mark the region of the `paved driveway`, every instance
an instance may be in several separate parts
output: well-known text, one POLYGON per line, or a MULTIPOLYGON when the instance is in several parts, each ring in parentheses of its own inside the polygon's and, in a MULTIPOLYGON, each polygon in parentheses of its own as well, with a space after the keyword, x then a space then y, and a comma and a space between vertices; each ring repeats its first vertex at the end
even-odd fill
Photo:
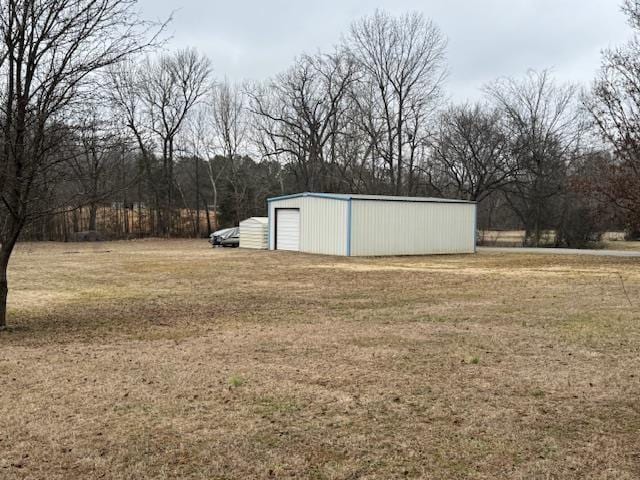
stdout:
POLYGON ((493 253, 497 252, 514 253, 544 254, 553 255, 585 255, 594 256, 617 257, 621 257, 640 258, 640 251, 601 250, 575 249, 551 248, 545 248, 493 247, 478 247, 478 253, 493 253))

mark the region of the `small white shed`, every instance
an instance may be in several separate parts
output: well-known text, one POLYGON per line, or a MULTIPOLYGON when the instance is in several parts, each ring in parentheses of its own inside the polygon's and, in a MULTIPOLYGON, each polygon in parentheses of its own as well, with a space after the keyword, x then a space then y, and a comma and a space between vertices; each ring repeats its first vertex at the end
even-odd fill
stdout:
POLYGON ((241 222, 239 226, 240 232, 240 248, 259 249, 268 250, 268 217, 252 217, 241 222))
POLYGON ((296 194, 268 199, 268 241, 269 249, 344 256, 374 256, 476 253, 476 226, 477 206, 475 202, 437 198, 311 193, 296 194))

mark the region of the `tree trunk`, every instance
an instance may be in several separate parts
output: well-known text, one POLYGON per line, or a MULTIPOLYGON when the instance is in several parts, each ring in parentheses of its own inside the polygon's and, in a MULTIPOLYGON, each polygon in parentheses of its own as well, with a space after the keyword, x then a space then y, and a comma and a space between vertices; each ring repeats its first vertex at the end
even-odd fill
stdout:
POLYGON ((167 212, 165 220, 166 237, 170 238, 172 233, 173 225, 173 209, 174 205, 173 200, 174 177, 173 168, 173 138, 169 138, 168 161, 168 168, 167 191, 168 195, 167 202, 167 212))
POLYGON ((6 327, 8 287, 7 271, 10 258, 19 234, 15 233, 9 238, 2 242, 2 247, 0 247, 0 330, 4 330, 6 327))
POLYGON ((0 330, 6 329, 7 298, 8 294, 7 272, 8 262, 8 256, 3 251, 0 255, 0 330))
POLYGON ((68 243, 69 239, 68 218, 68 213, 65 211, 62 212, 63 226, 63 241, 68 243))
POLYGON ((197 156, 195 159, 195 180, 196 186, 195 184, 196 190, 196 215, 197 219, 195 235, 196 235, 196 238, 200 238, 201 229, 200 226, 201 221, 200 218, 200 207, 201 209, 200 200, 200 189, 199 166, 199 159, 197 156))
POLYGON ((213 191, 213 202, 214 224, 214 230, 217 230, 218 226, 218 194, 216 182, 212 181, 213 191))
POLYGON ((403 164, 403 141, 402 137, 403 133, 403 98, 401 93, 399 99, 397 130, 398 143, 397 148, 397 174, 395 190, 395 195, 403 195, 402 186, 403 164))
POLYGON ((89 205, 89 222, 88 229, 89 231, 93 231, 97 230, 97 206, 94 202, 89 205))
POLYGON ((211 220, 210 216, 210 212, 208 206, 208 205, 205 201, 204 207, 205 207, 207 226, 207 238, 209 238, 212 232, 211 220))
POLYGON ((72 226, 73 232, 71 233, 75 233, 79 231, 79 215, 77 210, 73 210, 72 215, 72 226))

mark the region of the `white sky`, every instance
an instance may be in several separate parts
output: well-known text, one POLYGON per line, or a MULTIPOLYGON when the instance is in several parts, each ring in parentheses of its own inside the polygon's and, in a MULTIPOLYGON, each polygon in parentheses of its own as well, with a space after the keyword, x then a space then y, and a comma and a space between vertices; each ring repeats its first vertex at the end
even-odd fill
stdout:
POLYGON ((622 44, 631 37, 632 32, 620 10, 620 0, 379 0, 372 2, 361 0, 288 1, 282 0, 181 0, 139 0, 143 15, 149 19, 165 19, 174 11, 174 20, 168 29, 172 37, 168 48, 195 47, 211 57, 215 75, 233 80, 262 80, 287 68, 299 53, 331 49, 347 31, 352 21, 379 8, 395 13, 418 10, 436 22, 448 38, 449 79, 446 86, 450 96, 457 101, 479 98, 481 85, 498 77, 522 75, 529 69, 552 68, 559 80, 590 84, 599 66, 601 49, 622 44))

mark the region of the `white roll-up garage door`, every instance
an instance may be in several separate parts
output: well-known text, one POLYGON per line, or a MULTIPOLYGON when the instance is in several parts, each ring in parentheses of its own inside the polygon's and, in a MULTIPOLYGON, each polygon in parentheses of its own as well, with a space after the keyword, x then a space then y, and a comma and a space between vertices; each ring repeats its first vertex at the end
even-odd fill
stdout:
POLYGON ((300 251, 300 213, 299 209, 276 209, 276 249, 280 250, 295 251, 300 251))

